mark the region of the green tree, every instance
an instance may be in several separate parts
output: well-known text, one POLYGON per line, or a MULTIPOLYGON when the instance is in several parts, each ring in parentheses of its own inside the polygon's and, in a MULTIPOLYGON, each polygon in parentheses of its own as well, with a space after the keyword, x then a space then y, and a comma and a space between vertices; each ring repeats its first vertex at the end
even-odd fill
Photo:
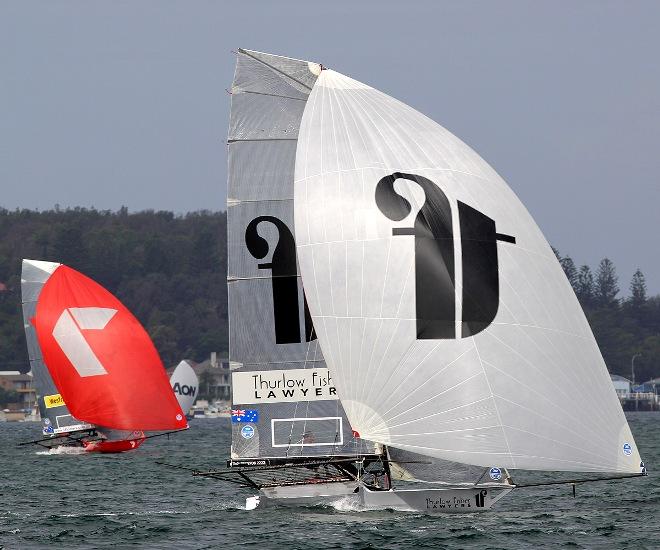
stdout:
POLYGON ((631 305, 636 308, 641 308, 645 303, 647 298, 646 293, 646 287, 645 278, 639 267, 633 275, 630 287, 631 294, 630 301, 631 305))
POLYGON ((594 300, 595 290, 595 284, 593 275, 588 265, 582 265, 577 275, 576 290, 576 294, 580 302, 584 307, 592 304, 594 300))
POLYGON ((578 278, 578 273, 577 269, 573 260, 570 256, 565 256, 560 259, 560 263, 569 282, 574 290, 577 292, 578 278))
POLYGON ((619 293, 618 280, 613 262, 607 258, 603 258, 600 262, 596 278, 596 298, 599 305, 604 306, 610 306, 617 303, 616 296, 619 293))

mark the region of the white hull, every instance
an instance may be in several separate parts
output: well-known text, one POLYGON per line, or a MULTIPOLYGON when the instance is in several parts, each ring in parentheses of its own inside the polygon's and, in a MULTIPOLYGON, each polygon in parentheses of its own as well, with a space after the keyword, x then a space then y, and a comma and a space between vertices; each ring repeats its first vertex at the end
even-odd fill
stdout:
POLYGON ((365 487, 360 487, 359 492, 360 504, 366 509, 382 509, 386 508, 395 510, 420 512, 432 514, 447 513, 467 513, 484 511, 489 509, 499 500, 512 491, 514 487, 490 487, 486 488, 478 487, 463 488, 423 489, 372 491, 365 487))
POLYGON ((413 489, 378 491, 373 491, 355 482, 348 483, 324 483, 313 485, 302 485, 284 486, 262 489, 259 495, 246 499, 246 509, 250 510, 272 505, 283 506, 292 506, 328 504, 340 498, 352 497, 355 501, 355 509, 373 510, 390 509, 432 514, 480 512, 491 509, 495 503, 512 491, 513 487, 502 486, 492 487, 449 488, 435 489, 413 489))

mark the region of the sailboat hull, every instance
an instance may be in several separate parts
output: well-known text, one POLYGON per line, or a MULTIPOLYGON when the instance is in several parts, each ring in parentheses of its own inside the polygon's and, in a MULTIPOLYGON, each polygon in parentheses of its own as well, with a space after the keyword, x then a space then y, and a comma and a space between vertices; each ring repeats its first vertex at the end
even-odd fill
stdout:
POLYGON ((145 438, 134 438, 136 439, 112 441, 105 440, 99 441, 83 441, 82 443, 86 452, 113 453, 119 453, 137 449, 145 440, 145 438))
POLYGON ((359 490, 360 505, 366 509, 382 509, 386 508, 395 510, 419 512, 431 514, 458 513, 468 513, 484 511, 490 509, 498 501, 512 491, 512 487, 481 488, 477 487, 463 488, 424 489, 373 491, 363 486, 359 490))
POLYGON ((397 489, 373 491, 355 482, 311 485, 281 486, 261 490, 259 495, 246 499, 246 509, 263 508, 270 505, 287 506, 307 506, 329 504, 339 498, 349 497, 355 501, 351 509, 358 510, 391 509, 401 511, 434 514, 479 512, 491 509, 498 501, 512 491, 514 487, 484 487, 395 490, 397 489))

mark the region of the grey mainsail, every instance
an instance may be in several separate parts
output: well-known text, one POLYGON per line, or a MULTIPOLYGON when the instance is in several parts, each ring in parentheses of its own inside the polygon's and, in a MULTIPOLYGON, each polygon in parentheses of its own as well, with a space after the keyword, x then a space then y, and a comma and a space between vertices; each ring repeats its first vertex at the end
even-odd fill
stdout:
POLYGON ((360 452, 370 452, 370 446, 354 437, 321 353, 307 308, 296 260, 293 220, 293 186, 298 129, 308 96, 321 70, 318 64, 246 50, 239 50, 233 86, 228 141, 228 287, 230 334, 230 357, 233 373, 232 459, 242 459, 350 455, 360 452))
POLYGON ((22 266, 21 283, 22 307, 28 352, 40 413, 43 421, 43 435, 52 435, 94 428, 90 424, 80 421, 71 415, 54 382, 43 360, 35 329, 31 322, 35 315, 37 302, 44 284, 50 275, 60 264, 33 260, 23 260, 22 266))

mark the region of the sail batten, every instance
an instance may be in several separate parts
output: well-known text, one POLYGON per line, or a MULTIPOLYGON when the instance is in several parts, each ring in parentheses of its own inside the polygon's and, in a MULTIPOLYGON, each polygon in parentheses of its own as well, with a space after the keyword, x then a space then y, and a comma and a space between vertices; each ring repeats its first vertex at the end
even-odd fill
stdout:
POLYGON ((641 460, 591 330, 555 255, 527 210, 497 173, 463 142, 424 115, 385 94, 331 70, 324 70, 316 81, 302 115, 296 152, 294 198, 296 248, 312 318, 319 331, 320 345, 351 424, 366 439, 439 458, 475 465, 530 469, 639 473, 641 460))

